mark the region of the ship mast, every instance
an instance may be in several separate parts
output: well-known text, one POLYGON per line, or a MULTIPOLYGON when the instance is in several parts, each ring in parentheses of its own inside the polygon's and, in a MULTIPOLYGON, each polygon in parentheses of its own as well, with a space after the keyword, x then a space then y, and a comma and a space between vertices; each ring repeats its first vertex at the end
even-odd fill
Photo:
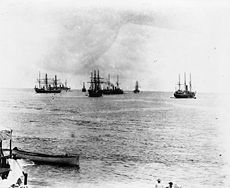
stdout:
POLYGON ((191 72, 190 75, 190 80, 189 84, 190 88, 190 93, 192 90, 191 77, 191 72))
POLYGON ((65 81, 65 87, 67 87, 67 78, 65 81))
POLYGON ((108 86, 110 90, 110 74, 108 74, 108 86))
POLYGON ((54 87, 57 87, 57 76, 55 75, 54 83, 54 87))
POLYGON ((47 72, 45 75, 45 87, 48 88, 48 83, 47 72))
POLYGON ((41 83, 40 74, 40 70, 39 72, 39 79, 38 80, 39 88, 41 88, 41 83))
POLYGON ((186 73, 184 73, 184 83, 185 91, 187 91, 186 78, 186 73))
POLYGON ((179 80, 178 87, 179 85, 179 90, 181 90, 181 86, 180 79, 180 73, 179 76, 179 80))
POLYGON ((98 85, 97 89, 100 90, 101 90, 100 80, 99 71, 98 69, 98 72, 97 79, 98 85))
POLYGON ((136 85, 135 90, 138 90, 138 81, 136 81, 136 85))
POLYGON ((118 89, 119 87, 119 75, 117 75, 117 82, 116 83, 118 89))

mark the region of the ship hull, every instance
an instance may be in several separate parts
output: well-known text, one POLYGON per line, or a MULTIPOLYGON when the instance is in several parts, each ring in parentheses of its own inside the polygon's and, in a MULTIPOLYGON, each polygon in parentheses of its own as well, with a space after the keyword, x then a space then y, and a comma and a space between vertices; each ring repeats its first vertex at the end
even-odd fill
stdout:
POLYGON ((184 93, 179 93, 175 92, 174 95, 175 98, 195 98, 195 93, 194 92, 184 93))
POLYGON ((38 88, 34 88, 36 93, 60 93, 61 91, 61 89, 48 89, 38 88))
POLYGON ((100 90, 96 91, 90 90, 88 90, 88 94, 90 94, 87 96, 92 97, 102 97, 102 91, 100 90))
POLYGON ((141 92, 139 91, 141 90, 135 90, 132 92, 137 93, 141 92))
POLYGON ((110 90, 106 89, 101 92, 105 95, 111 95, 124 94, 123 90, 119 89, 113 90, 110 90))

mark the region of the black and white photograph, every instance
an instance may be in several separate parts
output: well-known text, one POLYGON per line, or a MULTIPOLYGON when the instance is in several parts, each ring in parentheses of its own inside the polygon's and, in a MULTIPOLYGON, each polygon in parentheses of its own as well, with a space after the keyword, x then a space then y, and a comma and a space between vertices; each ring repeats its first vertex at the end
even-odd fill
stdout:
POLYGON ((230 183, 230 21, 230 0, 73 0, 0 0, 0 188, 207 188, 230 188, 230 183))

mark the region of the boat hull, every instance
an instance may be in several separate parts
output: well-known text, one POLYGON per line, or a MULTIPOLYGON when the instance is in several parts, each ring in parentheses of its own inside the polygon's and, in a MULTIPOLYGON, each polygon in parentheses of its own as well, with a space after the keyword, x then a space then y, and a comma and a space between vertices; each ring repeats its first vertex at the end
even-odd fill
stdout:
POLYGON ((34 88, 36 93, 61 93, 61 89, 52 89, 48 90, 50 89, 46 90, 48 89, 38 88, 34 88))
POLYGON ((90 94, 87 96, 92 97, 102 97, 102 90, 92 91, 94 90, 88 90, 88 94, 90 94))
POLYGON ((20 150, 16 148, 15 147, 12 151, 15 158, 18 159, 27 159, 39 164, 44 164, 59 165, 76 166, 80 167, 79 166, 79 155, 74 156, 62 155, 50 155, 38 153, 31 152, 20 150))
POLYGON ((111 95, 124 94, 123 90, 119 89, 114 90, 110 89, 106 89, 102 90, 103 94, 106 95, 111 95))
POLYGON ((195 92, 183 93, 176 93, 175 91, 174 96, 176 98, 195 98, 195 92))
POLYGON ((137 93, 141 92, 139 91, 141 90, 135 90, 132 92, 137 93))

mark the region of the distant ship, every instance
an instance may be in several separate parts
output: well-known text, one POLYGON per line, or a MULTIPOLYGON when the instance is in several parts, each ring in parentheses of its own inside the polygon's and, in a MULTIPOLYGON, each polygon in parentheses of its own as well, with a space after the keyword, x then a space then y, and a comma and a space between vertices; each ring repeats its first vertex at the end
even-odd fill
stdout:
POLYGON ((67 86, 67 80, 65 80, 65 84, 66 85, 62 84, 59 85, 60 89, 66 91, 66 92, 71 90, 71 88, 67 86))
POLYGON ((83 84, 82 92, 86 92, 85 83, 84 81, 83 84))
POLYGON ((136 81, 135 90, 132 92, 137 93, 141 92, 140 91, 139 88, 138 81, 136 81))
POLYGON ((99 74, 99 69, 97 74, 95 69, 93 74, 93 72, 91 72, 90 85, 90 86, 88 90, 88 96, 91 97, 101 97, 102 95, 101 83, 102 83, 101 79, 102 79, 99 74))
POLYGON ((181 90, 180 75, 179 76, 179 82, 178 84, 179 88, 178 90, 174 92, 174 97, 177 98, 196 98, 195 96, 196 94, 197 93, 192 91, 191 77, 191 73, 190 75, 189 90, 188 89, 188 85, 186 83, 186 75, 184 72, 184 90, 181 90))
POLYGON ((102 91, 103 94, 108 95, 121 94, 125 93, 123 91, 119 86, 119 77, 117 74, 117 81, 115 86, 114 84, 110 82, 110 75, 108 75, 108 80, 105 85, 105 86, 102 91))
POLYGON ((57 77, 56 74, 54 80, 48 79, 47 73, 46 75, 45 73, 45 78, 43 79, 40 78, 40 73, 39 71, 38 86, 39 87, 35 86, 35 89, 34 87, 36 93, 59 93, 63 90, 61 88, 57 86, 57 77))

